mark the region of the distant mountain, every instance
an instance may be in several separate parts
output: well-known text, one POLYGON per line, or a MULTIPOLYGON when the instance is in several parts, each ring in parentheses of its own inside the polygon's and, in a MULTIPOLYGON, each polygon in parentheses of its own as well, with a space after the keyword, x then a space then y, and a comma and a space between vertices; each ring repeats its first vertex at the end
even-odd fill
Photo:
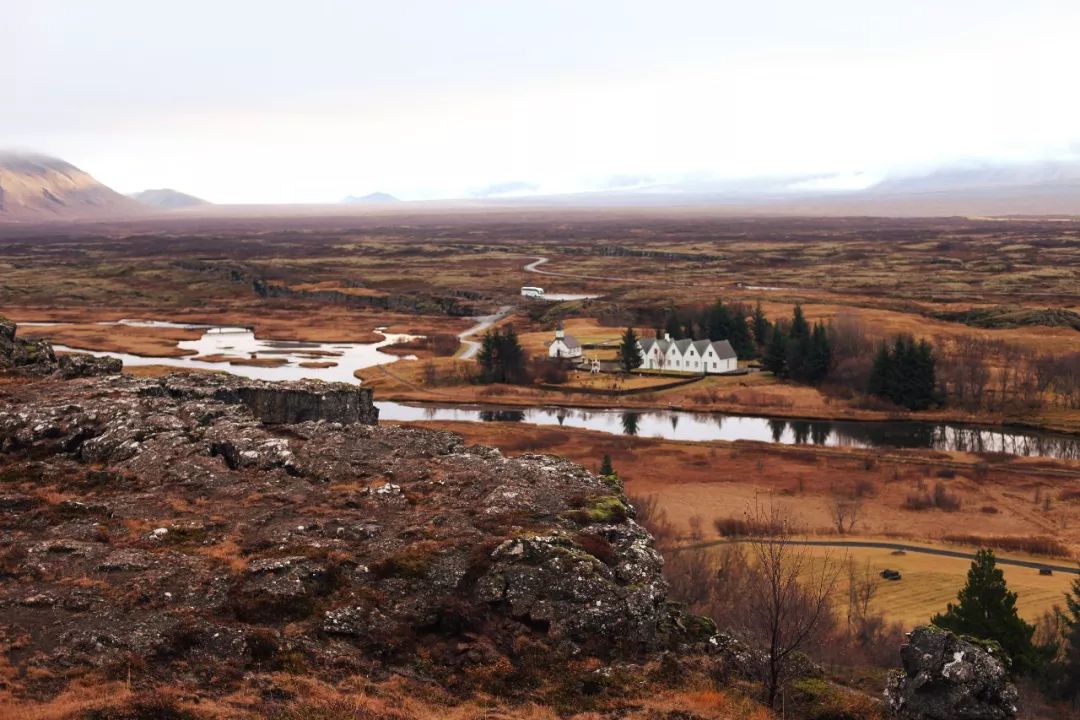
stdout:
POLYGON ((26 222, 88 218, 120 217, 146 213, 147 207, 105 186, 83 171, 60 159, 38 154, 0 151, 0 221, 17 221, 26 222))
POLYGON ((179 209, 211 204, 209 202, 197 197, 171 189, 150 189, 128 195, 133 199, 145 205, 161 209, 179 209))
POLYGON ((1049 161, 1020 163, 973 163, 943 167, 927 173, 893 177, 877 180, 857 173, 852 175, 705 180, 694 178, 681 181, 569 194, 507 199, 487 199, 487 203, 558 206, 677 207, 708 209, 730 214, 832 216, 931 216, 1080 215, 1080 162, 1049 161))
POLYGON ((374 192, 364 196, 348 196, 343 199, 341 203, 350 204, 385 204, 402 202, 399 199, 389 194, 381 192, 374 192))

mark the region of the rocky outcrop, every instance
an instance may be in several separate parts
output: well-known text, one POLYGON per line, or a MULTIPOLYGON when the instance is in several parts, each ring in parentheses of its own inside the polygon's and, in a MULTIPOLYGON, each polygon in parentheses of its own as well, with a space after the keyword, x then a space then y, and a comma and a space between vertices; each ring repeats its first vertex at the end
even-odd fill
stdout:
POLYGON ((118 359, 103 357, 99 358, 86 354, 69 354, 57 358, 50 343, 45 340, 21 340, 16 337, 17 327, 14 322, 0 317, 0 373, 6 372, 34 376, 46 376, 56 373, 61 377, 67 379, 100 375, 116 374, 122 371, 122 362, 118 359))
POLYGON ((57 360, 50 344, 45 341, 27 341, 16 338, 17 324, 0 316, 0 372, 6 371, 38 376, 51 374, 56 369, 57 360))
POLYGON ((153 677, 206 677, 208 684, 254 672, 302 666, 320 674, 385 673, 390 668, 421 668, 426 677, 487 677, 466 669, 480 663, 509 678, 533 661, 548 669, 566 659, 592 657, 623 662, 656 650, 706 641, 715 628, 667 603, 660 557, 619 488, 568 461, 548 456, 505 457, 495 449, 467 445, 455 434, 373 424, 366 391, 313 383, 264 385, 232 376, 176 375, 155 379, 119 376, 12 385, 0 407, 0 573, 13 581, 0 583, 0 636, 27 639, 14 661, 18 677, 56 677, 29 669, 63 667, 66 679, 88 672, 111 672, 136 656, 153 677))
POLYGON ((266 424, 292 424, 313 421, 347 424, 376 424, 378 420, 378 408, 374 405, 372 389, 346 383, 331 383, 315 380, 305 380, 290 382, 276 382, 253 380, 224 374, 204 375, 175 374, 137 387, 137 392, 146 395, 166 395, 175 399, 210 401, 232 405, 244 405, 254 417, 266 424))
POLYGON ((948 631, 932 626, 921 626, 910 632, 908 642, 900 650, 903 671, 896 671, 890 676, 885 693, 886 702, 894 717, 904 720, 1010 720, 1016 717, 1017 690, 1008 679, 1003 651, 997 645, 958 636, 948 631))
POLYGON ((87 354, 78 353, 59 356, 57 363, 58 367, 57 373, 64 379, 69 379, 118 374, 122 371, 123 365, 121 359, 109 357, 97 357, 87 354))

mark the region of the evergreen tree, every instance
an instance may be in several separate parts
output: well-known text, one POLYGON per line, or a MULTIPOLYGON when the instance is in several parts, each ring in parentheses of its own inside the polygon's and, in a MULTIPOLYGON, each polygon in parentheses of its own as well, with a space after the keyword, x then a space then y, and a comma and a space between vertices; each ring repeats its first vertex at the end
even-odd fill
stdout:
POLYGON ((632 327, 628 327, 623 336, 619 349, 620 364, 625 372, 630 372, 643 364, 643 359, 636 334, 632 327))
POLYGON ((824 381, 832 367, 832 351, 825 325, 819 321, 813 328, 810 339, 806 358, 804 362, 805 382, 816 385, 824 381))
POLYGON ((881 397, 889 397, 890 393, 887 380, 891 377, 891 369, 892 357, 887 346, 882 342, 875 356, 870 372, 867 391, 871 395, 881 397))
POLYGON ((931 345, 924 340, 917 343, 909 336, 900 335, 896 337, 891 348, 883 344, 875 357, 868 382, 867 392, 912 410, 923 410, 937 404, 936 362, 931 345))
POLYGON ((800 304, 795 304, 791 325, 789 329, 789 335, 791 339, 804 339, 809 337, 810 333, 810 328, 805 318, 800 304))
POLYGON ((776 377, 781 378, 786 378, 788 374, 787 362, 788 354, 788 338, 786 334, 778 332, 773 332, 765 353, 763 360, 763 367, 767 370, 773 372, 776 377))
POLYGON ((732 319, 727 309, 722 300, 718 300, 705 314, 705 319, 707 338, 712 341, 724 340, 730 338, 732 330, 732 319))
POLYGON ((671 312, 666 318, 664 330, 665 334, 670 335, 672 339, 679 339, 682 335, 683 329, 675 312, 671 312))
POLYGON ((606 477, 612 476, 616 474, 609 454, 605 454, 602 459, 599 471, 599 475, 606 477))
POLYGON ((1034 662, 1032 639, 1034 628, 1019 617, 1015 607, 1017 594, 1008 590, 1002 571, 997 567, 993 551, 988 549, 979 550, 968 573, 966 586, 959 591, 957 604, 949 603, 946 612, 933 617, 931 623, 954 632, 997 642, 1008 655, 1012 663, 1011 668, 1018 672, 1025 672, 1031 669, 1034 662))
POLYGON ((733 307, 731 315, 731 327, 728 339, 739 357, 750 358, 759 355, 747 322, 744 306, 740 304, 733 307))
POLYGON ((1080 576, 1072 581, 1070 591, 1065 595, 1066 607, 1064 618, 1067 628, 1065 639, 1064 656, 1059 679, 1059 694, 1070 701, 1080 699, 1080 576))
POLYGON ((751 323, 754 340, 759 348, 764 349, 766 345, 770 328, 770 324, 763 311, 762 306, 760 301, 758 301, 754 310, 751 323))
POLYGON ((510 325, 504 328, 489 331, 483 336, 478 362, 481 368, 481 380, 486 383, 522 383, 526 377, 526 355, 521 347, 516 333, 510 325))

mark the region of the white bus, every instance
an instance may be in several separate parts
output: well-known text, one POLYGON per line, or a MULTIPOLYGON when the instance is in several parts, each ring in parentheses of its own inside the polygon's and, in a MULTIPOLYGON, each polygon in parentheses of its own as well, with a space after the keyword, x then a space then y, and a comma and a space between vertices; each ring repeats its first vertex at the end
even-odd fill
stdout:
POLYGON ((523 286, 521 289, 521 295, 525 297, 538 298, 543 296, 545 292, 543 288, 530 286, 523 286))

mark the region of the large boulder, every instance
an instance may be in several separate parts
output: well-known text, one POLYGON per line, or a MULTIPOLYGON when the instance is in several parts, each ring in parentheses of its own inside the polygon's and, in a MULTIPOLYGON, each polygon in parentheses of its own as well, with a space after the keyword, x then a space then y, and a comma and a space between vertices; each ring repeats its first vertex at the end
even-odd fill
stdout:
POLYGON ((57 359, 50 344, 45 340, 27 341, 16 338, 16 324, 0 316, 0 372, 15 372, 28 375, 48 375, 55 371, 57 364, 57 359))
POLYGON ((1016 717, 1017 689, 1008 679, 1003 652, 998 645, 959 636, 935 626, 920 626, 910 633, 908 643, 902 646, 900 652, 903 670, 890 674, 885 693, 886 702, 894 717, 904 720, 1010 720, 1016 717))
POLYGON ((121 359, 109 357, 97 357, 92 355, 79 353, 60 356, 58 360, 58 372, 62 378, 67 379, 118 374, 122 371, 123 365, 121 359))

